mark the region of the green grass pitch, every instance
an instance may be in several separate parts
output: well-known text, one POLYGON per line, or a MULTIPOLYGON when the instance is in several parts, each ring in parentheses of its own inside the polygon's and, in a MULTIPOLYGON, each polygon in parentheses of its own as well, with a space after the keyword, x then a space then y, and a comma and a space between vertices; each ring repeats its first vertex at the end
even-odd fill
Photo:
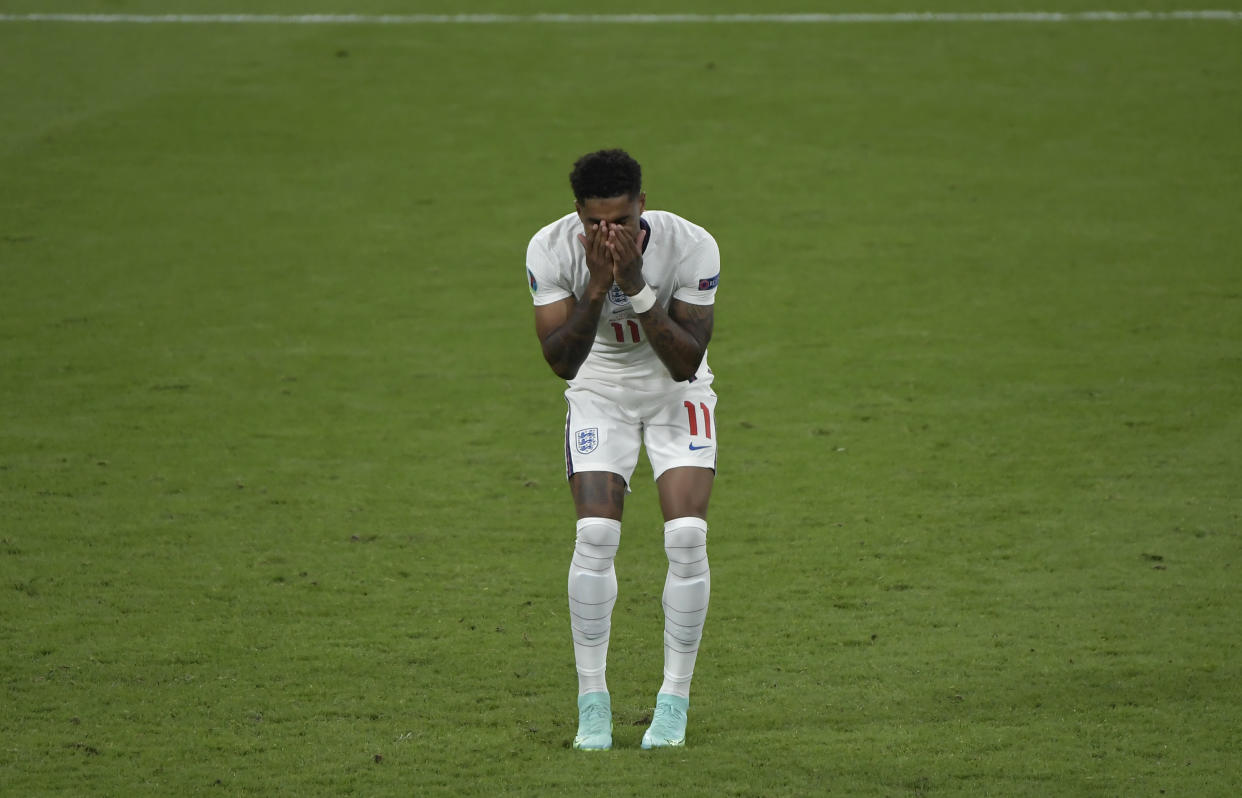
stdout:
MULTIPOLYGON (((1229 796, 1242 792, 1242 173, 1242 22, 1165 20, 1061 23, 312 25, 0 23, 0 791, 6 795, 1229 796), (561 465, 562 386, 539 357, 522 262, 528 236, 571 206, 566 177, 575 156, 602 146, 626 146, 645 166, 649 207, 676 211, 714 231, 724 255, 714 343, 721 463, 710 521, 714 594, 691 704, 688 748, 652 755, 637 748, 660 679, 662 553, 651 470, 641 465, 626 514, 610 671, 618 748, 605 756, 573 753, 575 681, 564 588, 574 523, 561 465)), ((3 0, 0 13, 579 13, 597 11, 565 0, 422 4, 280 0, 233 4, 121 0, 3 0)), ((1190 2, 979 0, 925 3, 687 2, 606 8, 606 12, 1172 10, 1190 2)))

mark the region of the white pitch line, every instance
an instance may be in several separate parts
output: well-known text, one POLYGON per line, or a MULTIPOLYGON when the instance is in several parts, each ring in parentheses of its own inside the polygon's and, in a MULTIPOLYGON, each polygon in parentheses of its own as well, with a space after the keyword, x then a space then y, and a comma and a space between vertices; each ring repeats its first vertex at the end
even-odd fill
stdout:
POLYGON ((86 14, 56 13, 0 14, 0 22, 116 24, 265 24, 288 25, 427 25, 450 24, 520 24, 543 23, 580 24, 754 23, 843 24, 876 23, 978 23, 1001 22, 1038 23, 1160 21, 1169 20, 1242 21, 1242 10, 1185 10, 1176 11, 1006 12, 956 13, 948 12, 886 13, 721 14, 533 14, 529 15, 475 14, 438 15, 434 14, 388 15, 334 14, 281 15, 267 14, 86 14))

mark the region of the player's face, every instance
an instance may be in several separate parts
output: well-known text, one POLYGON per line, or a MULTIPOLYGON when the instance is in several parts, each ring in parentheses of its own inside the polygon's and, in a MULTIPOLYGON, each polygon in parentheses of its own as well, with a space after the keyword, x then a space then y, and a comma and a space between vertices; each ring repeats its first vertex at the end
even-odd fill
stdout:
POLYGON ((576 203, 577 212, 583 223, 585 233, 589 233, 590 229, 602 221, 628 228, 636 238, 640 230, 640 218, 645 206, 645 194, 641 193, 636 197, 632 198, 626 195, 609 198, 592 198, 576 203))

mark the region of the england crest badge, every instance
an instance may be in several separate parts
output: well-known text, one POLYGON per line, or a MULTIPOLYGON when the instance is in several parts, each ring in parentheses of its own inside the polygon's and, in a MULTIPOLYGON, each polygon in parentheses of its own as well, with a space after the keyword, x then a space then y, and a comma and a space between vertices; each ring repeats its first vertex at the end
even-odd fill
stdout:
POLYGON ((611 303, 616 306, 624 306, 630 304, 630 299, 618 285, 614 282, 608 293, 608 298, 611 303))
POLYGON ((598 447, 599 439, 598 428, 587 428, 576 431, 576 449, 579 454, 588 454, 594 451, 598 447))

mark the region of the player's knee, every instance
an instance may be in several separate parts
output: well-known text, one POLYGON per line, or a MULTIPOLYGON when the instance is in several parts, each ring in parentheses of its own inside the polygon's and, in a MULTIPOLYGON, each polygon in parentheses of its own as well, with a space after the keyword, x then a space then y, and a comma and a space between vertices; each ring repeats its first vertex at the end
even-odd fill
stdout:
MULTIPOLYGON (((578 521, 575 545, 575 555, 600 563, 606 567, 614 558, 619 545, 621 528, 620 522, 606 518, 583 518, 578 521)), ((582 567, 592 568, 590 562, 583 562, 582 567)))
POLYGON ((665 524, 665 550, 668 558, 670 571, 677 577, 688 578, 703 575, 708 571, 707 548, 707 525, 704 519, 693 517, 685 517, 670 521, 665 524))

